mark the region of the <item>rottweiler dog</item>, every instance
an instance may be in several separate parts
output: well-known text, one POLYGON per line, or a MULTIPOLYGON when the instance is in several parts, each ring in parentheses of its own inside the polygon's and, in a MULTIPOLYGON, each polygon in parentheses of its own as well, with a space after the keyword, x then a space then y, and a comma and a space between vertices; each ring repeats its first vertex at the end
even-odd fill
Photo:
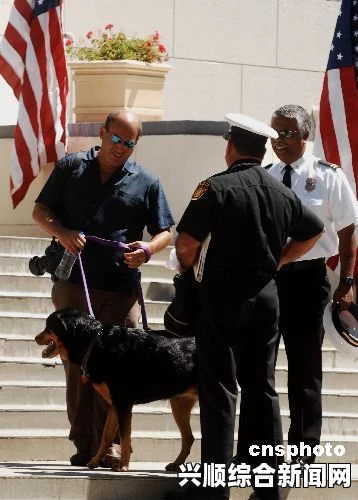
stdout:
POLYGON ((119 428, 121 448, 121 456, 112 466, 113 471, 127 471, 132 450, 131 443, 132 406, 169 398, 174 418, 181 434, 181 449, 177 458, 166 466, 166 470, 175 471, 184 463, 190 452, 194 439, 190 424, 191 411, 197 399, 195 349, 195 341, 193 337, 181 338, 170 337, 165 331, 148 331, 103 324, 86 314, 67 308, 52 313, 46 320, 46 329, 35 337, 37 344, 46 346, 42 353, 42 358, 52 358, 57 355, 81 366, 85 381, 89 380, 93 386, 110 405, 100 447, 96 455, 87 465, 91 468, 98 467, 119 428))

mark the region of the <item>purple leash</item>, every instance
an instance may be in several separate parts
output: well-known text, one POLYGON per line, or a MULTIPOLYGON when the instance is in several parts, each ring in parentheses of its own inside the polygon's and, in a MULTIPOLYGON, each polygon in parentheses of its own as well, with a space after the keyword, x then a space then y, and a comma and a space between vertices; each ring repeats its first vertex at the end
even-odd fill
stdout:
MULTIPOLYGON (((137 268, 137 288, 138 300, 141 310, 142 322, 144 330, 148 330, 149 329, 145 307, 144 300, 141 283, 141 273, 137 268)), ((133 251, 129 246, 123 243, 112 240, 103 239, 96 236, 86 235, 86 239, 96 242, 103 245, 123 250, 129 251, 129 252, 133 251)), ((85 275, 81 254, 79 252, 78 256, 81 272, 85 292, 89 313, 94 319, 94 315, 90 299, 87 282, 85 275)), ((149 249, 149 248, 141 245, 137 248, 144 250, 147 257, 147 263, 151 255, 149 249)))

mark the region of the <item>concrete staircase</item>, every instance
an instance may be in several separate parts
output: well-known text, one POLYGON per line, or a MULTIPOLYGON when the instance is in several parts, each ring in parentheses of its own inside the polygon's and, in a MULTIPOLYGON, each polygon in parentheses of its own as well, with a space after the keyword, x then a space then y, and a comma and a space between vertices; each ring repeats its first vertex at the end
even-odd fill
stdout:
MULTIPOLYGON (((0 491, 0 498, 40 499, 67 498, 159 500, 166 490, 179 487, 176 475, 163 472, 165 465, 178 453, 180 438, 166 401, 135 407, 133 421, 133 440, 132 471, 127 474, 115 474, 103 469, 94 471, 70 467, 68 459, 75 450, 68 440, 68 425, 65 403, 65 388, 63 368, 59 359, 42 361, 41 349, 33 340, 35 335, 43 329, 45 317, 53 310, 50 297, 51 281, 49 277, 33 277, 28 270, 28 259, 34 255, 42 255, 48 243, 47 239, 7 237, 0 236, 0 491)), ((346 358, 327 343, 324 347, 324 390, 323 401, 325 414, 322 441, 344 446, 346 450, 344 457, 321 457, 320 462, 358 463, 358 361, 346 358)), ((162 328, 164 312, 173 291, 171 284, 173 273, 164 267, 169 251, 163 251, 142 268, 143 291, 150 325, 154 328, 162 328)), ((332 489, 298 489, 291 492, 290 499, 358 499, 358 481, 354 480, 350 489, 339 487, 332 489)), ((279 389, 284 428, 288 428, 288 409, 286 383, 287 369, 284 351, 281 347, 277 367, 277 385, 279 389)), ((192 417, 192 426, 197 439, 190 457, 190 461, 199 461, 199 449, 200 433, 198 407, 192 417)), ((243 500, 249 496, 250 490, 233 488, 231 498, 243 500)), ((354 467, 354 479, 358 479, 358 467, 354 467)))

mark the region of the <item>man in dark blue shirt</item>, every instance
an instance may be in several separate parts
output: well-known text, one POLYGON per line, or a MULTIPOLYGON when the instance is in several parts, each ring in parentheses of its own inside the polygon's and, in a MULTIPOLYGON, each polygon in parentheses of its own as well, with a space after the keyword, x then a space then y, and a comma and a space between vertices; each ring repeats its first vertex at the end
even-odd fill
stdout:
MULTIPOLYGON (((141 123, 135 115, 127 112, 114 112, 109 114, 100 131, 101 147, 92 148, 86 154, 69 154, 57 163, 53 172, 36 200, 33 216, 35 221, 72 253, 81 252, 95 317, 101 322, 136 327, 138 323, 138 307, 136 286, 139 267, 149 260, 150 256, 166 247, 171 241, 171 227, 174 223, 162 186, 158 178, 138 164, 131 156, 141 133, 141 123), (85 239, 87 234, 128 244, 134 250, 123 254, 119 251, 85 239), (142 241, 145 226, 152 238, 148 244, 142 241)), ((67 388, 67 408, 71 429, 69 438, 74 442, 78 452, 71 458, 72 465, 85 465, 96 452, 100 441, 107 411, 106 404, 93 390, 91 384, 82 384, 79 367, 67 361, 65 365, 67 388)), ((68 280, 55 281, 52 291, 52 300, 56 309, 71 307, 88 312, 79 265, 77 261, 68 280)), ((108 452, 108 465, 120 450, 114 444, 108 452)))

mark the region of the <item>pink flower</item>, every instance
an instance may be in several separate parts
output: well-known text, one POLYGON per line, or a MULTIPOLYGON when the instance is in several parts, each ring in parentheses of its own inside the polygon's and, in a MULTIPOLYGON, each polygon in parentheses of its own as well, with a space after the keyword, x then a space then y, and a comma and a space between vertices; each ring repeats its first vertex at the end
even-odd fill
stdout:
POLYGON ((152 45, 153 44, 149 41, 147 41, 146 44, 147 47, 151 47, 152 45))
POLYGON ((66 45, 67 47, 72 45, 72 40, 68 39, 67 39, 65 43, 65 47, 66 45))
POLYGON ((166 52, 166 48, 163 44, 159 44, 158 47, 160 52, 162 53, 166 52))
POLYGON ((90 39, 93 37, 93 31, 89 31, 86 35, 87 38, 90 39))
POLYGON ((105 27, 105 30, 111 30, 114 26, 114 25, 109 23, 109 25, 108 23, 105 27))

